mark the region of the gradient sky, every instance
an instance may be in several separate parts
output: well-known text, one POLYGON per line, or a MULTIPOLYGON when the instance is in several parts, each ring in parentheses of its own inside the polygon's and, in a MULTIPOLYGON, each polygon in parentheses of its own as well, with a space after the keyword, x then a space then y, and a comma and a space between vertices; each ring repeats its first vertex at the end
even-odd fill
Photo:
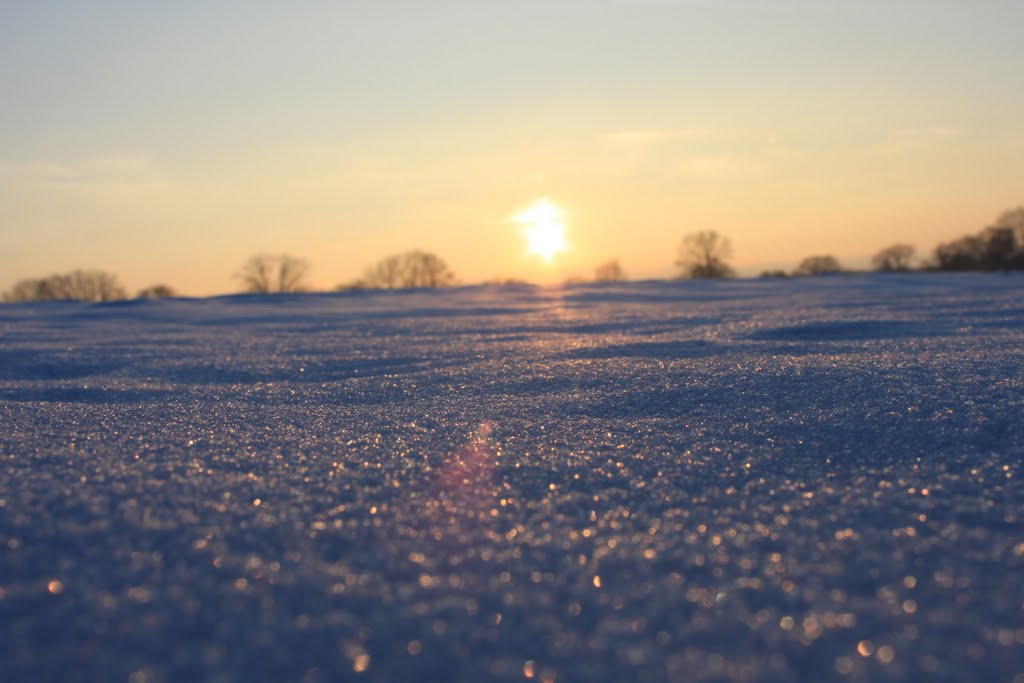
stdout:
POLYGON ((1014 0, 593 0, 157 1, 0 0, 0 290, 19 279, 88 266, 114 271, 131 291, 163 281, 192 296, 236 291, 232 274, 254 252, 288 252, 312 260, 311 284, 322 289, 356 278, 369 263, 395 252, 417 247, 442 255, 464 283, 512 277, 548 282, 592 274, 597 264, 616 256, 630 277, 668 277, 682 235, 711 228, 731 237, 740 274, 793 265, 807 254, 832 253, 848 266, 864 265, 872 253, 896 240, 913 243, 924 256, 938 243, 982 228, 1004 210, 1024 203, 1024 3, 1014 0), (570 249, 549 264, 529 254, 515 215, 541 197, 564 209, 570 249))

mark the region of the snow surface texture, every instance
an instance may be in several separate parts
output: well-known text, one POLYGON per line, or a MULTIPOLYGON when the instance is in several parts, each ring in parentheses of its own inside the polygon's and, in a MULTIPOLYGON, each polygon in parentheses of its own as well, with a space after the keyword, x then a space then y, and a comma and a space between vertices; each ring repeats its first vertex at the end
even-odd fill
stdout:
POLYGON ((557 288, 483 287, 431 291, 0 306, 0 677, 2 681, 722 681, 1024 681, 1024 279, 1018 276, 909 275, 702 283, 640 283, 557 288))

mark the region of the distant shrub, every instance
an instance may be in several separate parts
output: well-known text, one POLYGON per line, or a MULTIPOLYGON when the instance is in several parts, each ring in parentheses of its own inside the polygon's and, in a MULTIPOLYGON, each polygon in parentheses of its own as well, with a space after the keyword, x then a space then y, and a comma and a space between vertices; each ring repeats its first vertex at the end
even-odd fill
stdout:
POLYGON ((595 269, 594 282, 619 282, 626 279, 625 273, 622 268, 617 259, 612 259, 600 265, 595 269))
POLYGON ((872 257, 872 266, 876 271, 891 272, 905 272, 911 270, 911 261, 915 252, 915 248, 911 245, 907 244, 895 244, 881 250, 872 257))
POLYGON ((127 297, 126 291, 115 275, 101 270, 75 270, 70 272, 37 279, 25 279, 18 282, 2 296, 5 302, 58 301, 63 300, 94 302, 119 300, 127 297))
POLYGON ((335 291, 339 292, 362 291, 370 288, 368 286, 363 280, 355 280, 350 282, 340 284, 335 287, 335 291))
POLYGON ((786 278, 790 276, 783 270, 778 269, 776 270, 768 270, 762 271, 759 277, 762 278, 786 278))
POLYGON ((177 292, 170 286, 163 284, 155 284, 141 290, 137 293, 136 298, 143 299, 149 299, 172 298, 178 296, 177 292))
POLYGON ((305 291, 305 278, 310 265, 307 260, 285 254, 258 254, 251 257, 234 277, 241 280, 246 292, 259 294, 297 292, 305 291))
POLYGON ((817 255, 808 257, 802 260, 795 270, 793 275, 802 276, 808 276, 832 274, 838 273, 842 270, 839 262, 834 256, 828 255, 817 255))
POLYGON ((727 262, 732 256, 731 242, 727 238, 712 230, 706 230, 686 235, 678 248, 678 255, 675 265, 680 268, 679 278, 728 278, 734 276, 734 272, 727 262))
POLYGON ((385 289, 433 288, 454 286, 457 279, 444 260, 434 254, 415 250, 385 258, 367 269, 362 279, 358 281, 364 288, 385 289))
POLYGON ((487 281, 485 284, 501 286, 533 286, 533 283, 523 279, 517 278, 494 278, 487 281))

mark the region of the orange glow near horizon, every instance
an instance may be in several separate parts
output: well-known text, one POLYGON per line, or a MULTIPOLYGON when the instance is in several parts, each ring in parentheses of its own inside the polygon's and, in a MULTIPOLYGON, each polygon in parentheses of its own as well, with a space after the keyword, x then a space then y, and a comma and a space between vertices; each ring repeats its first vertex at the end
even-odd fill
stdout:
POLYGON ((869 270, 873 254, 896 242, 913 245, 924 260, 941 244, 976 233, 1024 201, 1024 89, 1019 87, 1024 50, 990 48, 1017 44, 1024 3, 988 3, 983 21, 972 3, 813 3, 658 0, 605 2, 597 12, 580 2, 450 0, 442 13, 431 3, 405 3, 399 18, 388 3, 325 2, 275 3, 264 11, 232 12, 236 3, 60 3, 62 21, 54 21, 49 3, 0 3, 4 103, 0 126, 0 294, 24 281, 85 268, 114 273, 130 294, 161 283, 188 297, 239 292, 238 270, 251 255, 284 253, 310 261, 306 287, 324 292, 360 279, 368 268, 391 255, 421 249, 442 258, 461 282, 524 281, 547 284, 590 279, 599 265, 616 259, 632 280, 677 276, 676 251, 685 234, 709 228, 730 239, 737 276, 792 270, 808 255, 833 255, 845 269, 869 270), (237 31, 219 31, 228 16, 240 23, 237 31))
POLYGON ((560 209, 555 205, 546 199, 540 199, 524 211, 516 215, 514 220, 525 226, 524 233, 528 243, 526 253, 539 255, 545 262, 551 262, 555 255, 566 250, 568 245, 565 235, 565 227, 560 209))

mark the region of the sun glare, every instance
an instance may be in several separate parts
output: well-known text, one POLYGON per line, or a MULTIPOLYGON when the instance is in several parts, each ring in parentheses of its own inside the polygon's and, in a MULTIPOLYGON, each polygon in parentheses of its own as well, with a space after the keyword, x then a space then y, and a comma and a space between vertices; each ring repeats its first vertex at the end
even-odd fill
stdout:
POLYGON ((565 250, 568 246, 565 237, 565 228, 560 209, 547 200, 541 199, 515 217, 515 221, 524 225, 524 234, 527 240, 527 254, 537 254, 546 261, 551 261, 556 254, 565 250))

